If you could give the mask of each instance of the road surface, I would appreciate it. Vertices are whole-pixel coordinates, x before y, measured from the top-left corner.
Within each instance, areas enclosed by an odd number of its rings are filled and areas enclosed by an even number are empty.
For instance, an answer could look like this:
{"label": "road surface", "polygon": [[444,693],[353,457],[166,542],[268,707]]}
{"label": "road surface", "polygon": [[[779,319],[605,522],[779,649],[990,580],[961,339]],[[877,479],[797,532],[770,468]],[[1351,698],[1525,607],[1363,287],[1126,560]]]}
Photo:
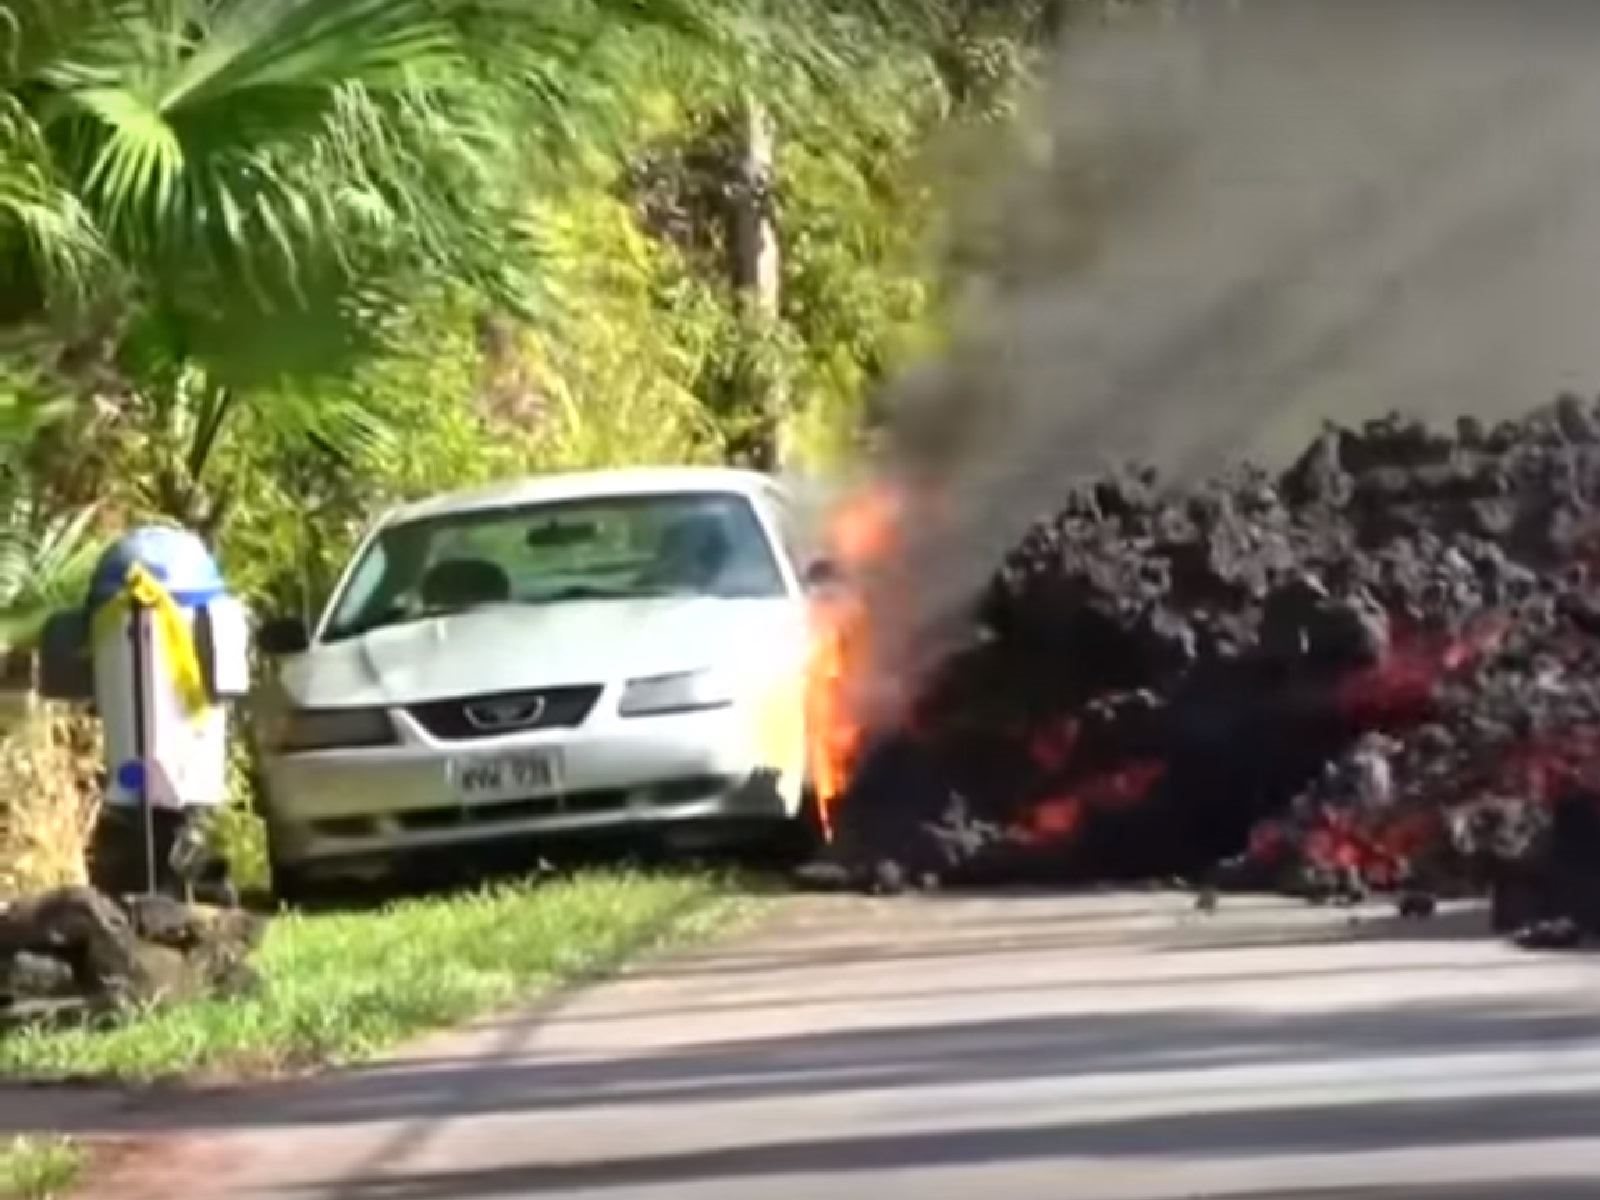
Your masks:
{"label": "road surface", "polygon": [[1450,914],[1421,925],[1270,901],[1230,902],[1208,917],[1175,895],[900,899],[810,898],[786,903],[764,927],[721,946],[663,960],[541,1010],[442,1037],[372,1070],[230,1097],[177,1100],[140,1111],[53,1113],[50,1092],[29,1107],[34,1122],[152,1132],[99,1181],[94,1194],[128,1200],[194,1194],[222,1200],[467,1200],[532,1196],[721,1200],[879,1197],[1110,1200],[1198,1197],[1566,1200],[1600,1195],[1600,959],[1515,952],[1477,934],[1482,916]]}

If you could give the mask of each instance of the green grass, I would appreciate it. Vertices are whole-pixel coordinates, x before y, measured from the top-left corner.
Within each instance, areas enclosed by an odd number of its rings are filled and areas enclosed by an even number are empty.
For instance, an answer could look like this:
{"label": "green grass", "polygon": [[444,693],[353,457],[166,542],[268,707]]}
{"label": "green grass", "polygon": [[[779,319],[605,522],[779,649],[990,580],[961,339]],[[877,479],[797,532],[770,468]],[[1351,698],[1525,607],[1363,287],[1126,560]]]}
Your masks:
{"label": "green grass", "polygon": [[64,1195],[74,1184],[83,1166],[84,1154],[81,1147],[65,1138],[18,1136],[0,1142],[0,1198],[7,1200],[53,1200]]}
{"label": "green grass", "polygon": [[417,1033],[494,1010],[547,989],[603,973],[637,951],[706,934],[749,907],[728,881],[710,875],[598,873],[537,885],[504,885],[467,895],[403,902],[375,912],[284,916],[274,920],[256,961],[266,981],[259,994],[241,1001],[211,1001],[172,1006],[112,1027],[29,1032],[0,1039],[0,1076],[50,1080],[89,1078],[130,1082],[277,1074],[366,1059]]}

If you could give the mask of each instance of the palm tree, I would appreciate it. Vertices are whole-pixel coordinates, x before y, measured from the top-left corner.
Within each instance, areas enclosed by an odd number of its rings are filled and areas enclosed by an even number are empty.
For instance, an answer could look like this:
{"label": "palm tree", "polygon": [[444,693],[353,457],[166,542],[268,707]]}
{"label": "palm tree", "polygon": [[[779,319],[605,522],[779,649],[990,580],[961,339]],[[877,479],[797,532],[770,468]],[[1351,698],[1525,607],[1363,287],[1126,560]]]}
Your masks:
{"label": "palm tree", "polygon": [[320,386],[309,403],[299,382],[332,376],[383,341],[386,311],[419,288],[460,281],[500,306],[525,309],[535,295],[536,244],[522,202],[559,145],[601,131],[608,76],[645,35],[677,35],[697,28],[691,0],[8,0],[0,11],[0,295],[0,332],[49,323],[67,339],[89,322],[102,334],[110,311],[121,402],[175,442],[170,471],[153,485],[159,506],[202,524],[215,517],[200,504],[198,481],[236,405],[269,401],[293,426],[324,424],[338,391]]}
{"label": "palm tree", "polygon": [[0,13],[0,166],[0,245],[6,248],[4,283],[47,301],[69,298],[86,284],[104,285],[107,270],[150,297],[172,301],[187,294],[267,305],[305,299],[316,284],[395,266],[466,273],[486,284],[501,284],[506,236],[517,231],[517,192],[538,147],[552,135],[570,136],[621,32],[690,22],[692,10],[679,0],[553,0],[531,5],[512,0],[12,0]]}

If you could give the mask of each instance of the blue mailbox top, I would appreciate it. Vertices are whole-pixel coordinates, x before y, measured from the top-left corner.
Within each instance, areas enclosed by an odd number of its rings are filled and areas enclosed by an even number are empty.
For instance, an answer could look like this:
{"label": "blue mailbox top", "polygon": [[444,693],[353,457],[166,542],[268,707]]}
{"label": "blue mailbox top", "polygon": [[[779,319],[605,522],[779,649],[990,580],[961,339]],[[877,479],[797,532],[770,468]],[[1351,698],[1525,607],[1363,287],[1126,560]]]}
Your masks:
{"label": "blue mailbox top", "polygon": [[188,607],[202,605],[224,593],[225,587],[219,568],[203,541],[190,531],[170,526],[148,526],[132,530],[103,553],[92,575],[87,600],[92,611],[122,591],[129,567],[139,563],[165,586],[179,604]]}

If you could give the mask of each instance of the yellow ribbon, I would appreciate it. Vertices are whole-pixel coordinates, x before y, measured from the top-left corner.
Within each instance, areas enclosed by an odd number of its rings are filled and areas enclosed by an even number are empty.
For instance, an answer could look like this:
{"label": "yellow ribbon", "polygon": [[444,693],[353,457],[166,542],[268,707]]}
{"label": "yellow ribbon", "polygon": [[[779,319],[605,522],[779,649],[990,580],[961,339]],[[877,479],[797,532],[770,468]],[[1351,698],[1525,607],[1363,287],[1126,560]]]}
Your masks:
{"label": "yellow ribbon", "polygon": [[124,617],[136,606],[150,611],[154,619],[154,634],[186,714],[196,720],[210,708],[211,703],[190,625],[181,608],[160,581],[141,564],[135,563],[128,568],[122,589],[93,616],[93,635],[96,643],[116,633]]}

